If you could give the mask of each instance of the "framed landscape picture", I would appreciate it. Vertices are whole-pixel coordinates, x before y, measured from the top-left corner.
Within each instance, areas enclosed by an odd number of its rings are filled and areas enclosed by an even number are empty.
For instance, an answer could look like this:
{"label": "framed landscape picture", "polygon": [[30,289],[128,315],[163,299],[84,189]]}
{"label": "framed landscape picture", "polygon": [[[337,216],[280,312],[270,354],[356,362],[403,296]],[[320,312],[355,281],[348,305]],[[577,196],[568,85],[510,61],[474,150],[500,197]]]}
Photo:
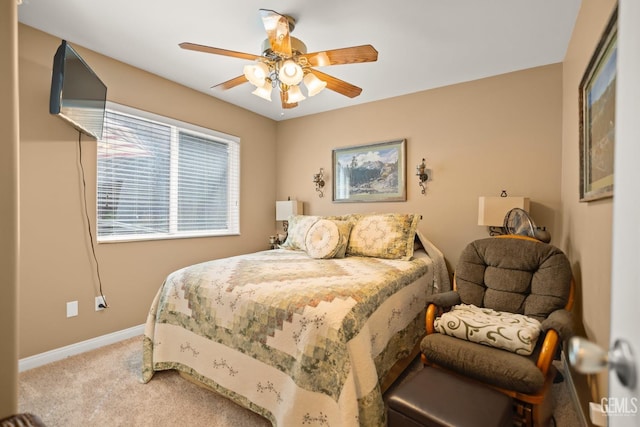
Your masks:
{"label": "framed landscape picture", "polygon": [[579,90],[580,124],[580,202],[586,202],[613,196],[615,132],[616,72],[617,48],[617,7],[611,18],[581,81]]}
{"label": "framed landscape picture", "polygon": [[333,174],[333,202],[377,202],[406,201],[406,161],[405,157],[406,145],[406,139],[401,139],[392,141],[334,149],[332,154]]}

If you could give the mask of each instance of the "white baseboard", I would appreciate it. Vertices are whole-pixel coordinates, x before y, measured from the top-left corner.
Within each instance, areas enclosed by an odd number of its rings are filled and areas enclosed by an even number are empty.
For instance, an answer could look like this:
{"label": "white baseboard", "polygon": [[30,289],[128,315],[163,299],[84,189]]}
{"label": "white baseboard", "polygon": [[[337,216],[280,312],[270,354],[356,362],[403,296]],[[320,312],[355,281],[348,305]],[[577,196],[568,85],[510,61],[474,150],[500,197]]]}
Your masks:
{"label": "white baseboard", "polygon": [[580,418],[581,426],[588,426],[586,418],[581,406],[579,398],[577,394],[567,359],[564,350],[561,353],[561,359],[563,367],[565,383],[569,392],[575,410],[579,418]]}
{"label": "white baseboard", "polygon": [[19,372],[21,372],[63,359],[75,355],[89,351],[130,338],[144,334],[144,324],[126,329],[87,340],[25,358],[19,360],[18,366]]}

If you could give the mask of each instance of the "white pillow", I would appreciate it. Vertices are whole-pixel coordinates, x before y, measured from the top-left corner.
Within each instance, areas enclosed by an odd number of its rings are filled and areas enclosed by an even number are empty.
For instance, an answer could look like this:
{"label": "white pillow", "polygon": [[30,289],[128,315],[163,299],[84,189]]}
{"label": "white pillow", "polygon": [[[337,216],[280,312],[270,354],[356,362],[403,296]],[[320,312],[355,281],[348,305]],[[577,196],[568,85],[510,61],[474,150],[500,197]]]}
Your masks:
{"label": "white pillow", "polygon": [[311,226],[322,218],[318,216],[300,215],[295,215],[288,218],[288,234],[286,240],[280,247],[285,249],[298,250],[306,250],[305,241],[306,236]]}
{"label": "white pillow", "polygon": [[347,246],[352,223],[345,221],[337,221],[325,219],[321,219],[314,223],[309,229],[305,238],[305,242],[306,252],[310,257],[320,259],[337,258],[341,258],[345,256]]}
{"label": "white pillow", "polygon": [[437,331],[443,334],[493,347],[499,348],[523,355],[530,355],[534,349],[541,330],[541,325],[539,321],[524,315],[506,312],[501,312],[486,308],[480,308],[474,305],[461,304],[452,307],[452,309],[435,320],[434,326]]}

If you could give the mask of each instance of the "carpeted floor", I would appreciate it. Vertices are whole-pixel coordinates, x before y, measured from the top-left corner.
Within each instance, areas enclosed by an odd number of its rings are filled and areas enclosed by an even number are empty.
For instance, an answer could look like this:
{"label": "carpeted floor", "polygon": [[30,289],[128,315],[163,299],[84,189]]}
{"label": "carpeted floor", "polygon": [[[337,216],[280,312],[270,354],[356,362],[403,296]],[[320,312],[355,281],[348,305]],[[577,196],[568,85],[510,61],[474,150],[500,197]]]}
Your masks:
{"label": "carpeted floor", "polygon": [[[140,383],[142,337],[131,339],[21,373],[19,384],[19,411],[37,414],[48,427],[101,426],[149,426],[158,427],[179,425],[220,427],[251,426],[271,426],[267,420],[213,392],[194,384],[171,371],[157,373],[148,384]],[[556,402],[555,419],[559,427],[581,426],[564,383],[554,385],[553,391]],[[419,363],[415,363],[411,370],[421,369]]]}

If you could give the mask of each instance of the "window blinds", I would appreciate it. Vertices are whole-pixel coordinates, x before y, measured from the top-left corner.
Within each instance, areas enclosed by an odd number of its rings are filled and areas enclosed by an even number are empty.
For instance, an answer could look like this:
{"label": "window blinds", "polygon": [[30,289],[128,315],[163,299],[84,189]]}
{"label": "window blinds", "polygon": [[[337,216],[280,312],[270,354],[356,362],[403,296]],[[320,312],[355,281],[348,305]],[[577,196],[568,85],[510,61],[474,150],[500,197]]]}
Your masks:
{"label": "window blinds", "polygon": [[98,241],[131,240],[235,234],[239,234],[239,140],[234,137],[173,120],[130,109],[126,112],[107,109],[103,138],[98,143],[98,174],[97,205]]}

